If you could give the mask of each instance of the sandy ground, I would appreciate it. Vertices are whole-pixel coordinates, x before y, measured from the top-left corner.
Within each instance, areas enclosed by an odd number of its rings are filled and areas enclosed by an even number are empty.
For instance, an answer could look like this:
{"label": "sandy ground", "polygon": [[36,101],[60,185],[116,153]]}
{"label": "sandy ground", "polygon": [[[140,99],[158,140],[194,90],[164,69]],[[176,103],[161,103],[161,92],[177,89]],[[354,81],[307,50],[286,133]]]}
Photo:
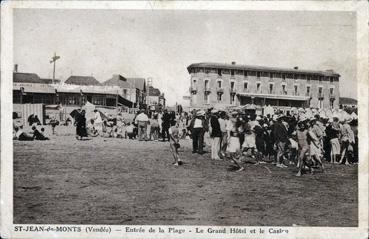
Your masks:
{"label": "sandy ground", "polygon": [[168,143],[158,142],[142,142],[120,139],[94,138],[88,141],[78,141],[72,136],[56,136],[49,141],[22,142],[14,141],[14,223],[73,224],[119,224],[234,225],[247,225],[292,226],[293,224],[307,226],[358,226],[358,199],[357,166],[326,165],[326,174],[318,172],[314,175],[305,175],[300,178],[295,177],[296,168],[280,169],[270,164],[258,165],[247,164],[244,172],[234,172],[229,170],[231,163],[227,161],[211,161],[209,153],[200,156],[191,154],[190,141],[182,141],[180,154],[185,164],[177,168],[173,165]]}

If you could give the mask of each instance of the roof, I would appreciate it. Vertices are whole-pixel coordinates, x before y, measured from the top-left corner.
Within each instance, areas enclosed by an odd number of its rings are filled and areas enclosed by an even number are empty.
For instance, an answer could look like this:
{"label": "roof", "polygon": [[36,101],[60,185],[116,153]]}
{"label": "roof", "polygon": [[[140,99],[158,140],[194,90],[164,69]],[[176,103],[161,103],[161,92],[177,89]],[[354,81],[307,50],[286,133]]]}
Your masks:
{"label": "roof", "polygon": [[46,83],[43,79],[39,79],[41,78],[36,74],[32,73],[25,73],[13,72],[13,82],[18,83]]}
{"label": "roof", "polygon": [[355,105],[359,102],[357,100],[352,98],[346,97],[340,97],[339,102],[340,104],[347,105]]}
{"label": "roof", "polygon": [[[53,79],[47,78],[42,78],[41,80],[45,82],[47,84],[52,84],[53,83]],[[60,83],[60,80],[59,79],[55,79],[54,82],[55,83]]]}
{"label": "roof", "polygon": [[65,82],[66,84],[83,85],[101,85],[101,83],[97,81],[94,77],[90,76],[70,76]]}
{"label": "roof", "polygon": [[109,79],[102,83],[103,85],[112,86],[118,86],[122,88],[131,88],[131,86],[129,82],[128,82],[126,78],[120,75],[112,75],[114,76],[110,79]]}
{"label": "roof", "polygon": [[137,89],[141,90],[142,91],[146,91],[146,89],[145,78],[126,78],[129,82],[133,82],[133,83]]}
{"label": "roof", "polygon": [[190,74],[190,69],[197,67],[218,68],[226,69],[243,70],[263,71],[270,72],[276,72],[295,73],[316,74],[326,76],[337,76],[339,77],[340,75],[332,70],[323,71],[319,71],[307,70],[290,68],[268,67],[263,66],[245,65],[234,64],[216,63],[206,62],[203,62],[199,63],[194,63],[188,66],[187,69]]}
{"label": "roof", "polygon": [[148,88],[148,96],[160,96],[161,94],[160,90],[151,86]]}

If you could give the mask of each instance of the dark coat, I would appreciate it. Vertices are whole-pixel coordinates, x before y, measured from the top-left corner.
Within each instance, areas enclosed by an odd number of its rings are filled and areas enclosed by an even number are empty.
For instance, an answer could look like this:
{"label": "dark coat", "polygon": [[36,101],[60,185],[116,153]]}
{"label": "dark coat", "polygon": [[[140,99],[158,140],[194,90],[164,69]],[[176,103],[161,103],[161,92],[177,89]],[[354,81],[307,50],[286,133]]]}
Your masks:
{"label": "dark coat", "polygon": [[210,136],[211,137],[220,137],[222,136],[222,132],[221,131],[219,122],[217,117],[215,116],[211,116],[210,119],[210,125],[212,129]]}

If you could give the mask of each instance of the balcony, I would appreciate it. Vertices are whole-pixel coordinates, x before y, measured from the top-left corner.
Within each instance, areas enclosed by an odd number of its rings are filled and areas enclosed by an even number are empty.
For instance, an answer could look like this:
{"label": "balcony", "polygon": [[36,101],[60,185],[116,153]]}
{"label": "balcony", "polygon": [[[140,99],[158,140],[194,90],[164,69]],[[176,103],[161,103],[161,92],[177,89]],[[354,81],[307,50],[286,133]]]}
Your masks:
{"label": "balcony", "polygon": [[196,94],[197,92],[197,87],[193,86],[191,86],[190,89],[191,94]]}
{"label": "balcony", "polygon": [[217,94],[223,94],[224,93],[224,89],[221,87],[217,87],[216,90]]}
{"label": "balcony", "polygon": [[233,95],[237,94],[236,93],[236,89],[232,88],[230,90],[230,94]]}
{"label": "balcony", "polygon": [[211,93],[211,91],[210,87],[205,87],[204,92],[206,93],[204,94],[208,94],[207,95]]}
{"label": "balcony", "polygon": [[324,94],[322,93],[318,93],[318,98],[319,100],[323,100],[324,98]]}
{"label": "balcony", "polygon": [[299,96],[301,94],[298,92],[293,92],[293,94],[291,95],[295,96]]}
{"label": "balcony", "polygon": [[336,97],[337,96],[333,93],[330,93],[329,96],[330,99],[335,99]]}

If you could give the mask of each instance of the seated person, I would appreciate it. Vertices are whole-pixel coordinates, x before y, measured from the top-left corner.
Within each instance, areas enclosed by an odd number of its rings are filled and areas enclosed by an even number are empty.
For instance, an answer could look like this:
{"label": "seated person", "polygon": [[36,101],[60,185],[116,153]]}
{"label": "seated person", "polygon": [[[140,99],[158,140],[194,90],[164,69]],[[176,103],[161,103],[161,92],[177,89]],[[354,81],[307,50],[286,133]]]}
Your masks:
{"label": "seated person", "polygon": [[128,122],[126,129],[126,134],[129,139],[134,139],[136,135],[135,134],[135,128],[133,124],[129,123]]}
{"label": "seated person", "polygon": [[33,134],[33,138],[36,140],[48,140],[50,139],[46,137],[41,133],[40,133],[35,126],[32,126]]}
{"label": "seated person", "polygon": [[20,141],[33,141],[33,137],[29,135],[24,132],[23,131],[22,127],[15,127],[14,130],[15,132],[14,139],[18,139]]}

